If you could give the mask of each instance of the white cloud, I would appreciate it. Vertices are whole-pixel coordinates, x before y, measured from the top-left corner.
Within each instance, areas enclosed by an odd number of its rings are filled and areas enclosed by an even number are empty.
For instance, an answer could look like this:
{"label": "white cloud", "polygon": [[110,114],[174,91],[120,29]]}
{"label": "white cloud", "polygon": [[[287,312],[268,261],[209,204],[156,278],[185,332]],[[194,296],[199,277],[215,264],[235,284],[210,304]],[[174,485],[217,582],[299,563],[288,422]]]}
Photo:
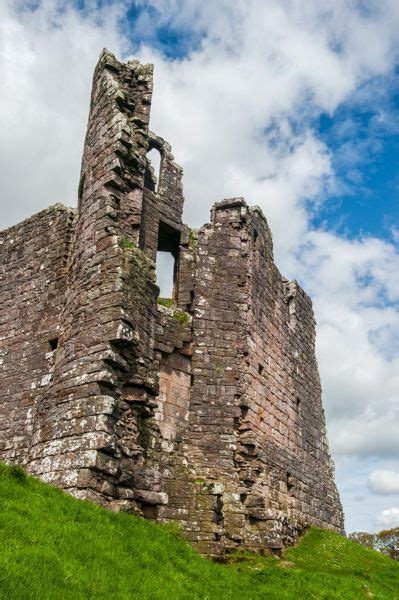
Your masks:
{"label": "white cloud", "polygon": [[[330,153],[307,123],[310,117],[322,111],[331,111],[360,88],[361,102],[372,101],[372,85],[364,86],[369,77],[388,73],[397,55],[393,22],[398,22],[398,9],[393,4],[380,3],[372,19],[356,12],[352,3],[299,3],[273,2],[234,3],[234,9],[226,14],[224,3],[206,3],[197,24],[209,34],[201,50],[184,61],[168,62],[151,48],[143,48],[142,56],[156,64],[155,92],[151,126],[170,140],[185,171],[186,218],[199,224],[204,220],[205,199],[215,200],[230,195],[244,195],[249,202],[262,206],[272,228],[279,265],[286,274],[300,279],[314,300],[318,325],[318,351],[332,448],[335,453],[385,458],[399,450],[399,371],[398,350],[399,314],[395,305],[399,298],[398,278],[399,256],[393,246],[374,237],[350,241],[330,232],[309,230],[309,214],[304,201],[310,198],[312,211],[325,199],[325,190],[335,185]],[[199,7],[197,2],[186,3],[181,25],[192,25],[188,7]],[[165,3],[156,2],[166,21],[170,12]],[[351,143],[351,162],[355,149],[358,159],[366,153]],[[301,124],[298,131],[292,127],[293,119]],[[266,125],[269,129],[266,136],[261,134]],[[340,46],[340,53],[333,52],[334,46]]]}
{"label": "white cloud", "polygon": [[102,46],[109,45],[119,54],[123,51],[125,41],[118,35],[117,18],[121,9],[110,7],[78,13],[70,2],[47,0],[40,2],[36,10],[27,8],[29,3],[6,0],[0,3],[0,68],[2,75],[2,89],[0,101],[0,125],[2,133],[0,148],[1,201],[0,228],[8,226],[51,204],[59,202],[74,206],[88,109],[92,72]]}
{"label": "white cloud", "polygon": [[293,260],[291,270],[301,277],[314,300],[318,324],[317,337],[319,363],[321,371],[332,448],[336,453],[385,457],[396,454],[399,449],[399,359],[398,352],[399,314],[397,308],[399,292],[394,271],[399,268],[399,256],[392,245],[377,239],[347,240],[328,232],[317,231],[307,234],[308,244]]}
{"label": "white cloud", "polygon": [[399,243],[399,228],[395,226],[392,226],[391,230],[391,234],[394,242],[397,243]]}
{"label": "white cloud", "polygon": [[[399,451],[399,278],[399,258],[396,247],[376,238],[347,240],[330,231],[312,230],[309,215],[328,199],[326,191],[339,187],[332,166],[332,155],[312,128],[313,119],[325,110],[331,114],[344,101],[362,94],[362,102],[373,101],[370,85],[364,90],[371,77],[379,77],[380,88],[398,58],[399,5],[393,0],[368,3],[367,10],[356,1],[239,0],[231,1],[159,0],[139,4],[156,6],[159,16],[141,17],[129,41],[119,25],[128,5],[90,2],[83,14],[65,0],[43,0],[35,10],[26,10],[27,3],[4,0],[0,6],[0,63],[3,84],[0,105],[2,140],[0,144],[1,220],[7,226],[56,201],[75,205],[77,180],[88,108],[92,68],[103,45],[123,58],[130,54],[135,35],[153,39],[155,26],[171,24],[206,36],[183,60],[168,60],[149,44],[134,51],[144,60],[156,63],[151,128],[172,143],[176,159],[185,169],[186,221],[197,226],[207,220],[211,203],[228,195],[244,195],[249,203],[261,205],[272,227],[278,264],[285,275],[299,278],[314,300],[318,325],[318,352],[328,418],[331,445],[335,453],[364,459],[378,458],[377,470],[383,468],[383,461]],[[357,147],[350,146],[345,160],[353,160]]]}
{"label": "white cloud", "polygon": [[381,470],[383,469],[374,471],[370,474],[368,478],[367,485],[371,492],[377,494],[385,495],[394,494],[399,494],[399,472],[388,470]]}
{"label": "white cloud", "polygon": [[392,507],[392,508],[384,510],[379,514],[378,519],[378,524],[386,529],[394,528],[399,526],[399,507]]}

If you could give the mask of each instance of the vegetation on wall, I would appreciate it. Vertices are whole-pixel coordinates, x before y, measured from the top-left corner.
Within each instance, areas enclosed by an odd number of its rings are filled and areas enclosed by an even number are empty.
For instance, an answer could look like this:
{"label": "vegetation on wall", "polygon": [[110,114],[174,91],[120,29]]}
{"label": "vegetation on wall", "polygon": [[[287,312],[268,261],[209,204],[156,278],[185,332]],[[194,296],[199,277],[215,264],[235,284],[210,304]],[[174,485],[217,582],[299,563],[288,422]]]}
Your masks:
{"label": "vegetation on wall", "polygon": [[190,318],[189,313],[188,313],[177,307],[173,299],[167,298],[158,297],[157,303],[162,306],[173,309],[172,314],[173,318],[181,324],[183,325],[187,324]]}
{"label": "vegetation on wall", "polygon": [[135,243],[133,242],[132,242],[125,237],[123,237],[122,240],[122,248],[125,249],[132,249],[137,247]]}

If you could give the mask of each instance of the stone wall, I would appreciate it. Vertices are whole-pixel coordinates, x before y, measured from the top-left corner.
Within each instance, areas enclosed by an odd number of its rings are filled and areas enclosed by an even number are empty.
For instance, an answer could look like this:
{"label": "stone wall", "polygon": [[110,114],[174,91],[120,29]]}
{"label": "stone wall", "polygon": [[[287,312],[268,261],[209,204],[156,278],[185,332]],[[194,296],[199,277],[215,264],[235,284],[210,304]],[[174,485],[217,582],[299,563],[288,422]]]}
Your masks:
{"label": "stone wall", "polygon": [[0,233],[0,296],[1,300],[0,333],[0,371],[1,375],[0,430],[0,456],[5,460],[25,464],[28,459],[39,404],[51,382],[60,331],[59,314],[62,309],[66,285],[67,263],[75,211],[60,205],[56,205],[5,231]]}
{"label": "stone wall", "polygon": [[[94,73],[92,97],[80,179],[77,211],[57,205],[4,232],[1,239],[2,303],[0,370],[2,395],[0,403],[0,457],[26,465],[29,471],[81,498],[88,498],[112,509],[133,512],[158,521],[179,521],[187,538],[199,551],[217,556],[238,547],[259,551],[293,543],[308,523],[343,531],[343,517],[325,434],[320,385],[314,349],[315,324],[310,300],[296,282],[285,281],[274,264],[271,235],[261,209],[248,207],[240,197],[214,204],[210,223],[192,232],[183,222],[182,170],[174,161],[169,144],[148,130],[152,89],[152,67],[133,61],[123,65],[104,50]],[[159,303],[155,263],[158,250],[170,252],[175,259],[173,299]],[[162,156],[158,179],[146,155],[155,147]]]}

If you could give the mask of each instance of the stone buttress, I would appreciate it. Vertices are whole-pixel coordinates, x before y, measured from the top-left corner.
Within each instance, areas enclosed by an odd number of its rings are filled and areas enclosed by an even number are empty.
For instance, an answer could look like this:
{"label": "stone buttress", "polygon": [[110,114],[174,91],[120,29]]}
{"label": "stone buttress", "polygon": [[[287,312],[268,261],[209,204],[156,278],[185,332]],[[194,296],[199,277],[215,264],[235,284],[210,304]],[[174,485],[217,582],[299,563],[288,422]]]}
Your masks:
{"label": "stone buttress", "polygon": [[[32,473],[80,498],[86,498],[112,509],[133,512],[156,521],[179,521],[188,540],[201,552],[217,556],[239,547],[259,551],[291,545],[309,523],[343,532],[343,516],[327,444],[315,347],[315,325],[311,301],[297,283],[284,280],[274,264],[271,234],[260,208],[249,208],[241,197],[228,199],[213,205],[210,223],[195,231],[183,224],[182,170],[174,161],[169,144],[149,130],[153,67],[133,60],[123,65],[104,49],[95,70],[90,111],[80,176],[77,210],[56,205],[1,233],[0,458],[24,465]],[[173,298],[159,301],[155,262],[159,251],[171,253],[174,261]],[[153,149],[160,154],[160,170],[156,173],[148,157]]]}

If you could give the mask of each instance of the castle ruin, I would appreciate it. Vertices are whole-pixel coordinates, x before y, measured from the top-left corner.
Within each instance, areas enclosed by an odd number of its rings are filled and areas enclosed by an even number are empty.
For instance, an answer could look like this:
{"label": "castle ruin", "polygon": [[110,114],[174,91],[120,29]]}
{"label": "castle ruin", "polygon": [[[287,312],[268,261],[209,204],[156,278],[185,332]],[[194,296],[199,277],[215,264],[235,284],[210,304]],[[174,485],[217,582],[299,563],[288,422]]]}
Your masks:
{"label": "castle ruin", "polygon": [[[57,204],[0,233],[1,314],[0,325],[0,459],[24,465],[29,472],[79,498],[88,499],[114,510],[133,512],[156,521],[179,521],[186,537],[200,552],[216,556],[240,547],[256,551],[278,549],[294,542],[307,524],[343,531],[343,515],[328,448],[315,348],[315,323],[310,299],[295,281],[284,280],[274,264],[271,234],[260,208],[248,206],[241,197],[216,202],[211,211],[211,222],[195,231],[183,224],[182,170],[174,161],[169,144],[149,130],[153,67],[131,60],[125,65],[104,49],[95,70],[76,210]],[[158,250],[174,256],[174,288],[172,300],[159,302],[155,262]],[[158,178],[146,155],[154,148],[162,155]]]}

